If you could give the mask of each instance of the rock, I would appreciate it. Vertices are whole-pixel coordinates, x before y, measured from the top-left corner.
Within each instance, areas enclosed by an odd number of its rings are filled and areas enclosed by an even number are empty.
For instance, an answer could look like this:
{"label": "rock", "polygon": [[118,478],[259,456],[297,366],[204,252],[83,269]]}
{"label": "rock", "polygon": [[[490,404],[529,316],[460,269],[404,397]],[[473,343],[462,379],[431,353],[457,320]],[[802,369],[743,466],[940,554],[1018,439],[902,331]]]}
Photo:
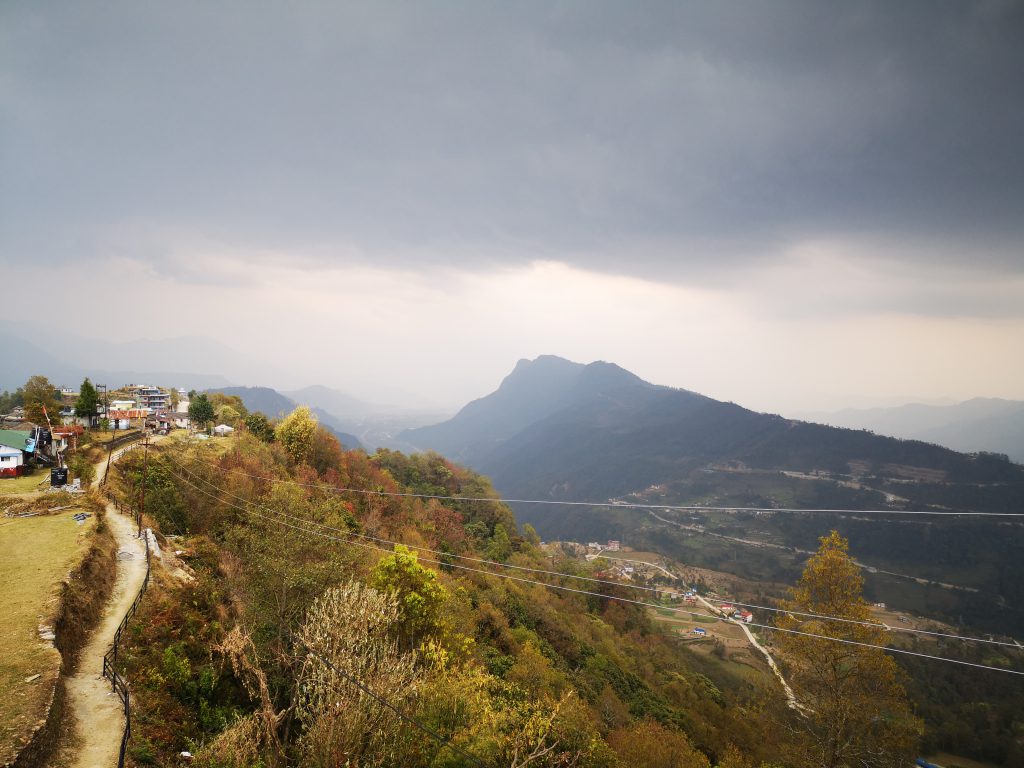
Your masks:
{"label": "rock", "polygon": [[25,678],[24,681],[25,683],[29,683],[33,682],[41,677],[41,673],[36,673],[38,674],[35,674]]}

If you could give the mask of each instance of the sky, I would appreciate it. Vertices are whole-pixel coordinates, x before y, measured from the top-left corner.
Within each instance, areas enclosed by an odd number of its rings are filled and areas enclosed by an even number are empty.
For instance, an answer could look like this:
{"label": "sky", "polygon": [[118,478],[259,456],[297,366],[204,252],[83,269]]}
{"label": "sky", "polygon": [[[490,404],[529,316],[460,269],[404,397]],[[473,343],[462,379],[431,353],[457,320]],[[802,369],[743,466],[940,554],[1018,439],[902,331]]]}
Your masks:
{"label": "sky", "polygon": [[204,336],[230,348],[223,373],[237,383],[294,388],[320,382],[375,401],[403,398],[451,408],[493,390],[519,359],[554,353],[582,362],[611,360],[652,381],[777,413],[990,396],[1024,399],[1024,8],[1019,2],[506,2],[8,2],[0,3],[0,269],[5,308],[46,336],[65,332],[99,340]]}

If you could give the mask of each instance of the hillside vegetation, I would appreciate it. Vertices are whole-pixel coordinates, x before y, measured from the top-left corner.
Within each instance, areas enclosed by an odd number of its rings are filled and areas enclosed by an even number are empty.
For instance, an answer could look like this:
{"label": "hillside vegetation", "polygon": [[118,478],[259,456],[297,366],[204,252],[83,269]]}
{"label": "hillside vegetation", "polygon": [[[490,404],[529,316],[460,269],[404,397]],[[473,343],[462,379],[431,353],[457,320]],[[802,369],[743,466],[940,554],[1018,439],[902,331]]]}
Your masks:
{"label": "hillside vegetation", "polygon": [[[556,357],[520,362],[494,393],[470,403],[448,422],[407,432],[402,436],[420,446],[450,453],[492,478],[497,489],[508,498],[738,507],[1020,512],[1024,501],[1024,467],[993,453],[964,454],[936,445],[786,419],[682,390],[652,385],[610,363],[577,364]],[[1024,561],[1009,552],[1024,543],[1024,528],[1010,519],[960,520],[874,516],[869,521],[851,516],[668,516],[673,520],[729,536],[767,541],[790,551],[724,545],[661,521],[642,511],[517,504],[518,519],[532,524],[543,537],[582,541],[619,539],[707,567],[731,570],[748,578],[794,581],[802,561],[791,551],[813,549],[818,538],[835,528],[851,540],[859,558],[874,567],[969,587],[978,593],[924,589],[922,583],[871,575],[868,585],[877,599],[995,631],[1024,633]]]}
{"label": "hillside vegetation", "polygon": [[[182,554],[180,578],[162,574],[145,602],[126,656],[137,709],[132,750],[136,763],[167,762],[180,750],[198,751],[200,765],[338,765],[344,756],[361,765],[470,765],[455,746],[491,765],[750,765],[775,758],[786,746],[759,726],[759,713],[783,703],[769,675],[757,685],[657,631],[641,607],[601,598],[621,588],[591,584],[593,595],[559,591],[486,573],[500,568],[453,558],[456,554],[529,567],[550,567],[530,527],[519,534],[509,509],[496,500],[447,502],[359,493],[363,490],[497,498],[486,479],[437,456],[344,452],[322,429],[301,464],[281,446],[241,434],[226,452],[206,446],[151,451],[146,508],[164,534],[174,534],[164,549]],[[333,664],[451,742],[445,747],[383,708],[332,669]],[[142,480],[141,456],[129,456],[117,481],[119,492],[132,497]],[[343,718],[325,703],[327,692],[345,702]],[[392,541],[428,548],[417,556]],[[557,583],[580,588],[571,578],[551,577]]]}

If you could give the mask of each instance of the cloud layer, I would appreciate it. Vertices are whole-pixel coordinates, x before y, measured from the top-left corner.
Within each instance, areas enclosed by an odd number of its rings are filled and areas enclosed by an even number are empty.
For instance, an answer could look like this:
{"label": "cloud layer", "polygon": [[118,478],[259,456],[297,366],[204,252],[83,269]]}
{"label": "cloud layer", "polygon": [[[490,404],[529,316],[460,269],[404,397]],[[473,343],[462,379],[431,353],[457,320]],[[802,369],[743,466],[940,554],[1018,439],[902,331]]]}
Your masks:
{"label": "cloud layer", "polygon": [[[928,2],[622,3],[581,1],[550,3],[173,3],[5,3],[0,10],[0,259],[32,285],[57,266],[89,283],[99,273],[161,291],[221,297],[217,306],[196,308],[197,333],[245,332],[233,318],[257,319],[247,301],[324,326],[364,323],[396,344],[409,326],[483,347],[499,334],[505,363],[491,362],[491,379],[521,355],[555,351],[582,359],[620,355],[617,327],[680,342],[683,353],[701,346],[691,307],[730,354],[751,353],[761,332],[800,335],[802,327],[870,329],[907,348],[939,333],[964,345],[947,351],[964,359],[1024,332],[1024,7],[1012,0],[938,4]],[[664,326],[601,321],[594,297]],[[502,293],[502,288],[543,294],[549,284],[563,296],[557,319],[530,295]],[[1021,370],[1011,365],[990,388],[1023,392]],[[652,366],[675,383],[698,388],[682,368]],[[906,366],[898,386],[914,392],[915,368]],[[662,300],[685,302],[687,309],[654,312]],[[487,314],[495,306],[517,318],[515,323]],[[657,359],[649,350],[638,368]]]}

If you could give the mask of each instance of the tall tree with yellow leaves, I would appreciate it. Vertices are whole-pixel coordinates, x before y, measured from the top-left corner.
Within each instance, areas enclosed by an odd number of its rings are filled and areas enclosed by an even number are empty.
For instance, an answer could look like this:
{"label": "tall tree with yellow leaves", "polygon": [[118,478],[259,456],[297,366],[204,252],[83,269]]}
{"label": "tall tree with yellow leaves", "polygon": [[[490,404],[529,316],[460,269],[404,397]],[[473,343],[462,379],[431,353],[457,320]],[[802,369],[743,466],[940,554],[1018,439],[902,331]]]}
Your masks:
{"label": "tall tree with yellow leaves", "polygon": [[[776,642],[791,670],[790,682],[801,710],[789,724],[794,734],[794,764],[816,768],[881,767],[910,765],[922,723],[911,714],[900,679],[902,675],[894,660],[879,648],[865,646],[885,646],[885,631],[870,616],[869,607],[862,595],[863,581],[860,570],[848,553],[848,542],[835,531],[820,539],[819,551],[809,560],[790,600],[783,605],[792,613],[782,614],[776,625],[783,629],[806,633],[778,632]],[[832,616],[844,622],[816,617]]]}

